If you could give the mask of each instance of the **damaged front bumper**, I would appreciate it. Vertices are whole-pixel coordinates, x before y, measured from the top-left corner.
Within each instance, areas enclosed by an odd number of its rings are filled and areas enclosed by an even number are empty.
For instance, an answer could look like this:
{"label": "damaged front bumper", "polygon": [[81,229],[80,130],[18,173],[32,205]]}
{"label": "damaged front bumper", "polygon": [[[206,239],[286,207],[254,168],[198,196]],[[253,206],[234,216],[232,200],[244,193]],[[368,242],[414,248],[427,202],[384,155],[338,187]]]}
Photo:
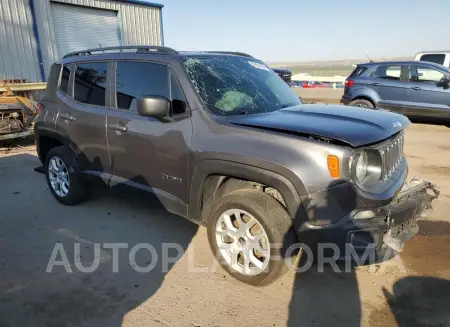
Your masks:
{"label": "damaged front bumper", "polygon": [[310,246],[315,253],[320,244],[336,244],[340,251],[339,258],[344,259],[349,259],[349,249],[358,253],[374,250],[378,255],[383,255],[388,248],[394,250],[394,254],[402,250],[405,242],[417,234],[419,229],[417,221],[431,214],[433,201],[439,196],[439,191],[435,185],[429,182],[413,178],[410,182],[406,182],[390,203],[386,205],[372,208],[356,209],[334,223],[324,226],[316,226],[308,225],[298,234],[299,240]]}
{"label": "damaged front bumper", "polygon": [[417,221],[426,217],[432,212],[432,202],[437,199],[440,193],[438,189],[433,183],[417,179],[414,179],[405,184],[389,207],[390,212],[387,218],[387,229],[384,233],[381,246],[383,247],[387,246],[398,252],[401,252],[406,241],[410,239],[419,232]]}

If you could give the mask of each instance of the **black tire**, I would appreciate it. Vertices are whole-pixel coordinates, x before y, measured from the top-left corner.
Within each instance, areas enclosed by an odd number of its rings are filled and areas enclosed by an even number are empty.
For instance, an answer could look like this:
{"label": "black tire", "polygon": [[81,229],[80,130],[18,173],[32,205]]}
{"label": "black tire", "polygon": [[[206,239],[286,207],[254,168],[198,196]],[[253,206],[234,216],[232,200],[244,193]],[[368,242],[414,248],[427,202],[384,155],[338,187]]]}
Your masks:
{"label": "black tire", "polygon": [[[88,188],[84,177],[78,170],[76,166],[75,161],[71,152],[67,147],[63,146],[51,148],[46,157],[45,164],[45,173],[48,186],[54,197],[61,203],[65,205],[75,205],[80,203],[88,197]],[[61,159],[67,169],[69,176],[69,181],[70,181],[67,195],[63,196],[58,195],[51,184],[50,180],[49,163],[55,157]]]}
{"label": "black tire", "polygon": [[367,100],[361,99],[356,99],[358,100],[354,100],[349,103],[350,106],[354,106],[366,108],[374,109],[375,107],[373,103]]}
{"label": "black tire", "polygon": [[[284,258],[286,258],[286,250],[296,241],[296,237],[292,227],[292,220],[284,208],[278,201],[268,194],[259,191],[248,189],[243,189],[227,194],[220,198],[213,205],[210,216],[207,222],[207,228],[208,240],[212,251],[215,257],[223,268],[232,276],[241,282],[255,286],[260,286],[267,285],[275,281],[285,273],[288,267]],[[230,209],[239,209],[244,210],[255,217],[265,230],[270,244],[282,244],[282,247],[272,247],[270,257],[267,268],[258,275],[251,276],[242,274],[227,264],[218,251],[218,246],[216,241],[215,230],[216,224],[222,213]]]}

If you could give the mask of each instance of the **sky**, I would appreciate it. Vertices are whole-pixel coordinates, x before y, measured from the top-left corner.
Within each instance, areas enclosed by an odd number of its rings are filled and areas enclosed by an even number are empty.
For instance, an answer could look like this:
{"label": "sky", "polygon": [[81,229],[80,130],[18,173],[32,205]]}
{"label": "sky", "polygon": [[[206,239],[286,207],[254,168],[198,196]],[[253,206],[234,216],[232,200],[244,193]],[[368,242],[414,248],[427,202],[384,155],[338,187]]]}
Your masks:
{"label": "sky", "polygon": [[427,50],[450,50],[450,30],[449,26],[450,0],[280,0],[276,1],[254,0],[153,0],[164,5],[163,12],[164,35],[165,45],[180,50],[225,50],[246,52],[262,60],[269,62],[285,62],[330,60],[364,58],[368,55],[373,58],[411,56],[420,51]]}

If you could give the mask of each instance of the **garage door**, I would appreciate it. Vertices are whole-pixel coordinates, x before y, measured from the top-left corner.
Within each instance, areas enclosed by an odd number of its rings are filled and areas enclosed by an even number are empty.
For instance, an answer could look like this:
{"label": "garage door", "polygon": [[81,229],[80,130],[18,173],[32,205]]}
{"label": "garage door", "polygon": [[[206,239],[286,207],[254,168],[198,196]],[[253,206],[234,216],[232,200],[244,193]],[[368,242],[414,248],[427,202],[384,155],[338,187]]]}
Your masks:
{"label": "garage door", "polygon": [[93,48],[98,48],[100,43],[102,47],[120,45],[117,16],[117,11],[107,10],[85,7],[51,3],[51,8],[54,27],[56,38],[56,42],[59,58],[70,52]]}

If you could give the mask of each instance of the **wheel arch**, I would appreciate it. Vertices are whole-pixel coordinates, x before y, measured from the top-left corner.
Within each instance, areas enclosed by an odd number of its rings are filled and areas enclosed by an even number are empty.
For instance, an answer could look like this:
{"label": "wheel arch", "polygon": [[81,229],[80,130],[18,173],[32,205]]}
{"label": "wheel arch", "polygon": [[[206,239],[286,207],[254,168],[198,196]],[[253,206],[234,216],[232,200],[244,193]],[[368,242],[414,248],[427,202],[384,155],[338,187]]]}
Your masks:
{"label": "wheel arch", "polygon": [[45,164],[45,159],[47,154],[53,147],[67,145],[66,139],[57,133],[50,131],[43,130],[45,131],[40,131],[35,133],[36,145],[38,156],[42,164]]}
{"label": "wheel arch", "polygon": [[[202,224],[205,224],[204,209],[209,210],[204,207],[205,202],[209,203],[216,195],[221,186],[231,179],[239,181],[244,188],[247,183],[259,183],[277,190],[281,195],[288,213],[292,219],[306,220],[306,214],[299,194],[305,194],[305,188],[302,184],[295,187],[291,180],[280,174],[260,167],[234,162],[222,160],[215,160],[211,159],[202,161],[197,165],[192,178],[189,204],[188,209],[188,216],[192,219],[198,221]],[[231,185],[230,190],[241,188],[237,185]],[[298,187],[304,189],[298,191]]]}

